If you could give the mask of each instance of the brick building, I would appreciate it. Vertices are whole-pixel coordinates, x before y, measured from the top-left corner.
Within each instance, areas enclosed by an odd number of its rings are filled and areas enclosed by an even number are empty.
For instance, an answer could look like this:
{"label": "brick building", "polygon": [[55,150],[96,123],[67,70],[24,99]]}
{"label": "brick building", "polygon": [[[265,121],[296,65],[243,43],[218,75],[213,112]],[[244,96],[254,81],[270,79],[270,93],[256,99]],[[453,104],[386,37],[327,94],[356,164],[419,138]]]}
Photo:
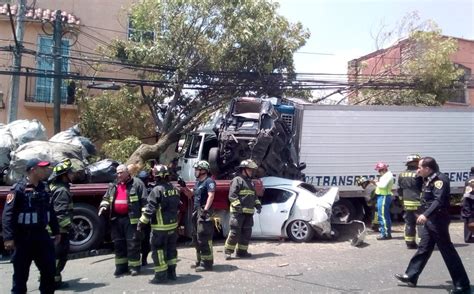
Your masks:
{"label": "brick building", "polygon": [[[378,50],[348,62],[348,69],[349,81],[353,82],[363,80],[367,80],[367,76],[380,76],[386,73],[388,68],[390,72],[387,74],[394,75],[400,74],[400,68],[405,60],[410,54],[410,45],[407,39],[405,39],[388,48]],[[474,73],[474,40],[452,37],[458,42],[458,50],[451,57],[452,62],[464,71],[464,79],[469,80],[472,85],[472,76]],[[444,106],[474,107],[474,88],[467,88],[456,92],[448,102]],[[349,97],[349,104],[351,104],[351,98],[356,97],[359,93],[356,89]]]}

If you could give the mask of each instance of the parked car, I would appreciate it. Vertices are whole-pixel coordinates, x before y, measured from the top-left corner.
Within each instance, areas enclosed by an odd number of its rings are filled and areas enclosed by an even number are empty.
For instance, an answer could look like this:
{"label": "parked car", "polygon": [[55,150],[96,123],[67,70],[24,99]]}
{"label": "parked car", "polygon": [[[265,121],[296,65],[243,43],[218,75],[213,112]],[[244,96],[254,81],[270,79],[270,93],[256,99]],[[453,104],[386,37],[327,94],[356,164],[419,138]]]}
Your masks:
{"label": "parked car", "polygon": [[275,177],[263,177],[262,181],[265,189],[263,197],[261,198],[262,210],[260,214],[254,214],[254,223],[252,234],[252,238],[288,238],[296,242],[304,242],[312,240],[315,235],[322,236],[330,238],[334,236],[334,232],[331,228],[332,205],[339,199],[339,191],[337,187],[317,189],[313,185],[300,181],[286,179]]}

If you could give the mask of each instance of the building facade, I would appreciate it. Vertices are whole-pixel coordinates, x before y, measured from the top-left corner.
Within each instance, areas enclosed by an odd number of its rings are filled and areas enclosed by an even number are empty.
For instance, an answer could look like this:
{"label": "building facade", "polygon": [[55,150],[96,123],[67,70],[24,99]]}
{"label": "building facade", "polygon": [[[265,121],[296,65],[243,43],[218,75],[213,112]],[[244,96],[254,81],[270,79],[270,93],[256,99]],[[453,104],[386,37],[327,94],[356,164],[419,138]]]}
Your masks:
{"label": "building facade", "polygon": [[[357,82],[362,80],[366,81],[370,77],[382,77],[386,75],[396,76],[400,74],[400,69],[406,59],[410,57],[410,43],[405,39],[388,48],[376,51],[348,62],[348,76],[350,82]],[[463,80],[471,80],[465,84],[472,84],[472,74],[474,74],[474,40],[451,37],[457,41],[458,45],[458,50],[451,56],[451,60],[456,66],[464,71]],[[455,92],[449,100],[444,106],[474,107],[474,88],[466,87]],[[356,88],[349,96],[349,104],[351,104],[351,100],[359,95],[359,92]]]}
{"label": "building facade", "polygon": [[[24,30],[22,60],[22,71],[29,72],[52,73],[53,67],[53,21],[57,10],[61,10],[63,17],[63,30],[61,51],[62,65],[62,72],[81,75],[93,76],[122,77],[127,74],[121,68],[111,65],[101,66],[99,72],[96,61],[104,58],[98,51],[98,47],[105,47],[115,39],[125,39],[134,37],[135,32],[129,24],[127,9],[133,0],[38,0],[25,2],[35,4],[27,7],[24,22]],[[48,136],[53,136],[53,78],[21,76],[18,100],[17,119],[37,119],[46,127]],[[11,69],[13,64],[13,53],[8,47],[14,48],[15,42],[7,7],[7,3],[11,3],[11,10],[13,15],[19,12],[15,1],[0,0],[0,58],[0,66],[2,70]],[[75,101],[78,81],[72,79],[62,80],[61,93],[61,131],[78,122],[78,110]],[[0,96],[4,96],[0,102],[0,123],[8,123],[8,103],[11,93],[12,75],[2,74],[0,78]],[[84,88],[87,95],[92,96],[97,95],[101,90]],[[86,85],[91,82],[83,81],[82,86]]]}

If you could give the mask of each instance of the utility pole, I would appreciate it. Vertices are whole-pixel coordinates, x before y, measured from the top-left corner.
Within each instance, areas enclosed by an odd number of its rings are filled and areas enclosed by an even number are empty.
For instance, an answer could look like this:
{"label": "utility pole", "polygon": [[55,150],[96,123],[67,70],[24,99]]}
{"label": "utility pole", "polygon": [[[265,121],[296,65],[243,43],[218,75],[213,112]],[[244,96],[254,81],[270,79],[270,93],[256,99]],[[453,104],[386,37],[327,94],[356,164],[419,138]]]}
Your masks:
{"label": "utility pole", "polygon": [[61,48],[62,30],[62,20],[61,11],[57,9],[54,24],[53,45],[53,49],[54,71],[55,77],[53,81],[53,93],[54,107],[53,111],[54,125],[54,134],[59,133],[61,129],[60,119],[61,95],[61,86],[62,78],[61,80],[62,68],[62,52]]}
{"label": "utility pole", "polygon": [[[14,33],[16,45],[15,51],[13,52],[14,56],[13,66],[14,70],[18,72],[21,71],[21,60],[22,54],[21,52],[23,45],[22,45],[24,33],[24,18],[25,12],[26,0],[18,0],[18,8],[16,18],[16,29]],[[7,120],[9,123],[17,119],[20,77],[20,75],[13,75],[11,79],[10,98],[8,102],[7,115]]]}

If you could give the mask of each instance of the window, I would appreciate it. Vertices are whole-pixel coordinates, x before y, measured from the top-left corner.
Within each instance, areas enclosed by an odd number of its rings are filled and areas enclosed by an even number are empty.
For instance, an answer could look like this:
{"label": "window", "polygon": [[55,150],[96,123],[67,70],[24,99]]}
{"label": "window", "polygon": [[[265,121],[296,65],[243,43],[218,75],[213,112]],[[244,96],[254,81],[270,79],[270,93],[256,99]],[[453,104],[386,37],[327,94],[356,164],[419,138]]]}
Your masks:
{"label": "window", "polygon": [[135,29],[133,26],[133,22],[129,17],[128,24],[128,30],[127,37],[128,35],[128,40],[135,42],[153,42],[155,39],[155,32],[153,31],[146,31]]}
{"label": "window", "polygon": [[[38,42],[38,55],[36,59],[36,68],[41,72],[52,73],[54,69],[53,56],[52,58],[53,48],[53,41],[52,37],[40,36]],[[34,102],[41,102],[52,103],[53,99],[53,78],[38,77],[36,80]],[[62,62],[62,72],[69,72],[69,40],[63,39],[61,48]],[[62,80],[61,91],[61,104],[67,104],[67,81]]]}
{"label": "window", "polygon": [[264,194],[261,200],[262,205],[268,204],[279,203],[283,203],[289,200],[293,194],[292,192],[284,190],[268,188],[264,190]]}
{"label": "window", "polygon": [[455,84],[457,84],[455,90],[451,90],[449,91],[450,97],[449,102],[460,103],[468,103],[469,99],[468,94],[468,90],[466,85],[470,78],[471,74],[471,69],[460,64],[455,64],[457,68],[461,69],[465,72],[464,73],[462,77],[461,75],[460,82]]}
{"label": "window", "polygon": [[198,157],[201,143],[203,136],[198,135],[190,136],[190,138],[192,138],[192,140],[187,151],[186,158],[194,158]]}

